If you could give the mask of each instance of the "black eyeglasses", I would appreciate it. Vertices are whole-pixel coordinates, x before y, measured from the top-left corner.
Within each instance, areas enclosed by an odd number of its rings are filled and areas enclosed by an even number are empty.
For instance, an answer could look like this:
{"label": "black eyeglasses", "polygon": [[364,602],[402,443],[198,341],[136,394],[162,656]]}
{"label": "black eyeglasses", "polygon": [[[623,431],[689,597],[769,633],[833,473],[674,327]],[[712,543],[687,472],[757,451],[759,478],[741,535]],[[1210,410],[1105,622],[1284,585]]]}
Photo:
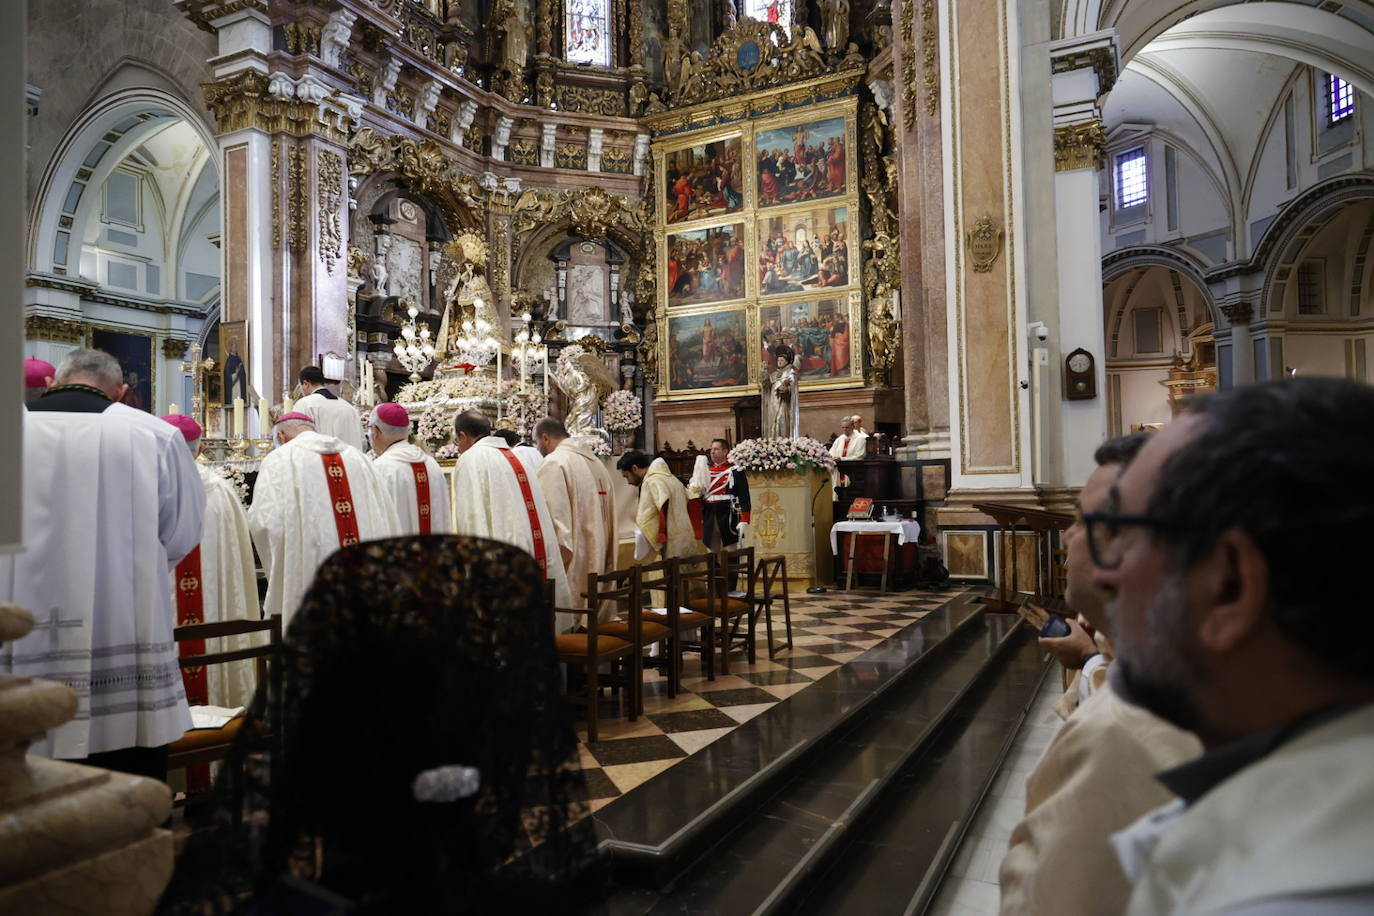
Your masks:
{"label": "black eyeglasses", "polygon": [[1180,531],[1187,527],[1177,521],[1147,516],[1135,516],[1093,512],[1082,516],[1088,548],[1092,562],[1099,568],[1113,570],[1120,566],[1123,554],[1120,550],[1113,551],[1111,546],[1124,527],[1145,527],[1165,531]]}

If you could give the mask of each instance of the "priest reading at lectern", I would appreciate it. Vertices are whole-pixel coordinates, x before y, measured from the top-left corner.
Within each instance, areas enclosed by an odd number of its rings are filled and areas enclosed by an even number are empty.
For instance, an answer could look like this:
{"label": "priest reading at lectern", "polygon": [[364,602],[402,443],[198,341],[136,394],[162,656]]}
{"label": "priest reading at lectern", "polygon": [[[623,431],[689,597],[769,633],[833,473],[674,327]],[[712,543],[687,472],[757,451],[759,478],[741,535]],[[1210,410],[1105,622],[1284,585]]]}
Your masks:
{"label": "priest reading at lectern", "polygon": [[453,532],[448,483],[438,462],[430,455],[410,442],[411,422],[406,410],[397,403],[382,403],[374,409],[370,418],[368,433],[374,455],[373,466],[391,502],[399,524],[397,536],[421,534],[449,534]]}
{"label": "priest reading at lectern", "polygon": [[[830,446],[830,454],[838,461],[863,459],[866,454],[867,433],[858,426],[860,418],[857,414],[840,418],[841,432]],[[849,477],[836,469],[831,471],[832,481],[832,491],[849,484]]]}
{"label": "priest reading at lectern", "polygon": [[[554,580],[556,607],[573,607],[571,591],[556,537],[555,528],[538,481],[501,437],[492,435],[491,421],[479,411],[469,410],[456,415],[454,441],[460,453],[454,480],[455,529],[457,534],[487,538],[517,546],[533,556],[544,578]],[[570,629],[576,621],[571,615],[563,615],[554,623],[559,633]]]}
{"label": "priest reading at lectern", "polygon": [[319,433],[309,415],[292,411],[279,418],[273,429],[279,445],[262,459],[248,516],[253,539],[268,575],[269,585],[263,613],[282,615],[286,627],[321,562],[340,547],[393,536],[399,526],[388,496],[365,454],[336,438]]}
{"label": "priest reading at lectern", "polygon": [[[206,496],[203,534],[199,544],[178,563],[173,574],[173,596],[177,626],[260,618],[255,567],[247,515],[231,483],[206,463],[195,464]],[[183,670],[188,701],[192,706],[211,705],[226,707],[248,706],[257,688],[253,660],[244,660]],[[193,457],[202,451],[202,426],[190,416],[172,413],[161,418],[180,431]],[[249,634],[206,641],[205,652],[237,651],[265,643],[266,634]]]}

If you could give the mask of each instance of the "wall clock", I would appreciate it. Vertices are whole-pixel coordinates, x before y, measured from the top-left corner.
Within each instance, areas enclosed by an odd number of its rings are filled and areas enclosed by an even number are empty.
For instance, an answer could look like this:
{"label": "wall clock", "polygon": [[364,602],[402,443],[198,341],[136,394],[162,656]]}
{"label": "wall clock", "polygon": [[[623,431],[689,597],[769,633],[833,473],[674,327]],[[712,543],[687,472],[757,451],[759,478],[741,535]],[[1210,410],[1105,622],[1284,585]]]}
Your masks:
{"label": "wall clock", "polygon": [[1068,354],[1065,360],[1065,397],[1070,400],[1091,399],[1097,397],[1096,386],[1095,360],[1091,353],[1080,347]]}

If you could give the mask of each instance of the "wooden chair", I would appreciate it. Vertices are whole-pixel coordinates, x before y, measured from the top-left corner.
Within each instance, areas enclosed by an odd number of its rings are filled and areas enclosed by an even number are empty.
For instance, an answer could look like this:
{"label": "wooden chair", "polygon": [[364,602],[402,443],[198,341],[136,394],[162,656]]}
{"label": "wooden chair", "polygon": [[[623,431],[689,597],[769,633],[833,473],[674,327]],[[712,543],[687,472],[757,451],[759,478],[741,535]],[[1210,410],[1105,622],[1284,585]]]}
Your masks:
{"label": "wooden chair", "polygon": [[[667,674],[670,697],[676,697],[681,688],[682,657],[684,649],[694,647],[700,651],[703,643],[711,643],[712,639],[704,638],[700,641],[689,641],[683,638],[688,633],[705,629],[714,635],[714,617],[682,608],[678,559],[668,558],[653,564],[640,567],[642,596],[646,606],[658,607],[660,601],[667,613],[661,616],[654,614],[655,621],[665,624],[669,636],[662,662]],[[713,652],[703,651],[703,662],[708,671],[708,679],[714,680]]]}
{"label": "wooden chair", "polygon": [[[627,717],[632,721],[638,717],[637,692],[633,685],[640,666],[635,663],[636,649],[631,641],[600,633],[596,610],[600,602],[591,602],[591,609],[559,608],[555,606],[553,580],[545,580],[546,593],[551,616],[561,613],[586,617],[588,623],[582,631],[554,636],[558,661],[571,667],[579,666],[583,669],[584,683],[580,696],[568,691],[568,702],[586,707],[588,743],[598,740],[599,695],[602,684],[624,687]],[[638,575],[636,569],[611,574],[606,578],[619,577],[618,588],[606,590],[595,589],[599,595],[611,601],[620,596],[631,606],[638,601]],[[622,673],[603,676],[598,669],[606,665],[614,665],[621,662]],[[634,670],[633,676],[624,670],[627,666]],[[609,594],[623,591],[623,596]]]}
{"label": "wooden chair", "polygon": [[[750,620],[751,639],[759,614],[764,615],[769,658],[774,657],[779,650],[792,648],[792,625],[790,613],[790,600],[784,555],[760,558],[757,568],[757,579],[761,594],[755,597],[754,610]],[[774,644],[772,606],[779,596],[782,601],[784,614],[786,642],[780,645]],[[780,585],[780,596],[776,593]]]}
{"label": "wooden chair", "polygon": [[697,643],[682,643],[682,650],[700,652],[702,659],[702,664],[708,680],[715,680],[714,650],[716,642],[716,602],[721,593],[717,573],[717,557],[712,552],[686,558],[677,558],[677,604],[691,614],[691,628],[700,627],[701,637]]}
{"label": "wooden chair", "polygon": [[[728,652],[735,640],[742,638],[745,644],[748,662],[752,664],[756,661],[754,627],[758,612],[756,591],[757,581],[757,568],[755,564],[755,548],[735,546],[721,551],[718,557],[718,570],[726,588],[727,609],[730,602],[741,601],[747,605],[743,612],[732,616],[730,628],[724,641]],[[742,635],[739,631],[741,622],[746,623],[746,630]]]}
{"label": "wooden chair", "polygon": [[[742,560],[729,558],[733,554],[747,562],[751,594],[753,579],[753,547],[724,552],[720,556],[709,554],[708,570],[704,578],[695,570],[689,575],[688,560],[680,560],[680,577],[686,597],[682,604],[689,610],[709,615],[715,623],[714,642],[721,647],[721,672],[728,676],[730,650],[741,619],[747,619],[752,610],[751,601],[729,595],[727,564],[738,573],[744,570],[735,564]],[[689,587],[689,582],[697,587]]]}
{"label": "wooden chair", "polygon": [[[618,605],[623,602],[631,606],[624,608],[624,615],[615,620],[597,623],[599,633],[624,640],[637,649],[633,672],[630,676],[636,701],[633,718],[643,712],[642,674],[646,652],[657,644],[667,643],[671,634],[668,622],[645,618],[642,598],[644,594],[643,567],[632,567],[631,570],[618,571],[603,575],[589,574],[587,578],[587,590],[583,593],[589,607],[602,607],[608,604]],[[619,582],[626,574],[633,571],[638,577],[636,597],[628,599],[623,597]],[[670,693],[675,696],[674,686],[670,681]],[[610,585],[609,590],[602,586]]]}
{"label": "wooden chair", "polygon": [[[255,658],[259,689],[265,683],[269,684],[271,702],[279,702],[280,692],[275,664],[269,666],[268,661],[277,651],[282,641],[282,622],[280,614],[266,619],[249,619],[179,626],[174,629],[175,642],[197,641],[262,632],[268,632],[268,641],[264,645],[236,650],[184,656],[178,659],[179,668],[204,667]],[[168,771],[198,764],[216,762],[225,758],[244,721],[245,716],[237,716],[218,729],[191,729],[168,747]],[[182,802],[188,804],[194,800],[189,794]]]}

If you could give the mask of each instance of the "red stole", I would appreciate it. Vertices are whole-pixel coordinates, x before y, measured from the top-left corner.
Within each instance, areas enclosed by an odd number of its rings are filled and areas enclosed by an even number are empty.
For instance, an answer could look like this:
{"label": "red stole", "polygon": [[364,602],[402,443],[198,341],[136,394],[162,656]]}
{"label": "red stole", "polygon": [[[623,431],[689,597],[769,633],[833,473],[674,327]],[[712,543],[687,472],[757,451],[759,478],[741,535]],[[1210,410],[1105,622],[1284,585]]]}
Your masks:
{"label": "red stole", "polygon": [[848,448],[852,440],[851,438],[845,438],[844,443],[842,450],[841,457],[847,457]]}
{"label": "red stole", "polygon": [[358,525],[342,454],[321,454],[323,463],[339,541],[341,547],[350,546],[360,542]]}
{"label": "red stole", "polygon": [[[204,597],[200,546],[198,545],[177,564],[174,576],[177,626],[204,623]],[[208,680],[206,668],[200,665],[180,669],[188,705],[195,706],[208,705]],[[187,788],[190,793],[206,793],[211,789],[209,763],[193,765],[187,768]],[[187,640],[178,643],[178,654],[182,657],[204,654],[206,650],[205,640]]]}
{"label": "red stole", "polygon": [[426,464],[422,461],[410,463],[415,481],[420,533],[425,534],[431,533],[431,509],[429,479]]}
{"label": "red stole", "polygon": [[547,578],[547,558],[542,530],[528,477],[518,458],[508,449],[497,449],[508,460],[519,484],[526,508],[533,541],[533,555],[539,566],[542,578]]}

